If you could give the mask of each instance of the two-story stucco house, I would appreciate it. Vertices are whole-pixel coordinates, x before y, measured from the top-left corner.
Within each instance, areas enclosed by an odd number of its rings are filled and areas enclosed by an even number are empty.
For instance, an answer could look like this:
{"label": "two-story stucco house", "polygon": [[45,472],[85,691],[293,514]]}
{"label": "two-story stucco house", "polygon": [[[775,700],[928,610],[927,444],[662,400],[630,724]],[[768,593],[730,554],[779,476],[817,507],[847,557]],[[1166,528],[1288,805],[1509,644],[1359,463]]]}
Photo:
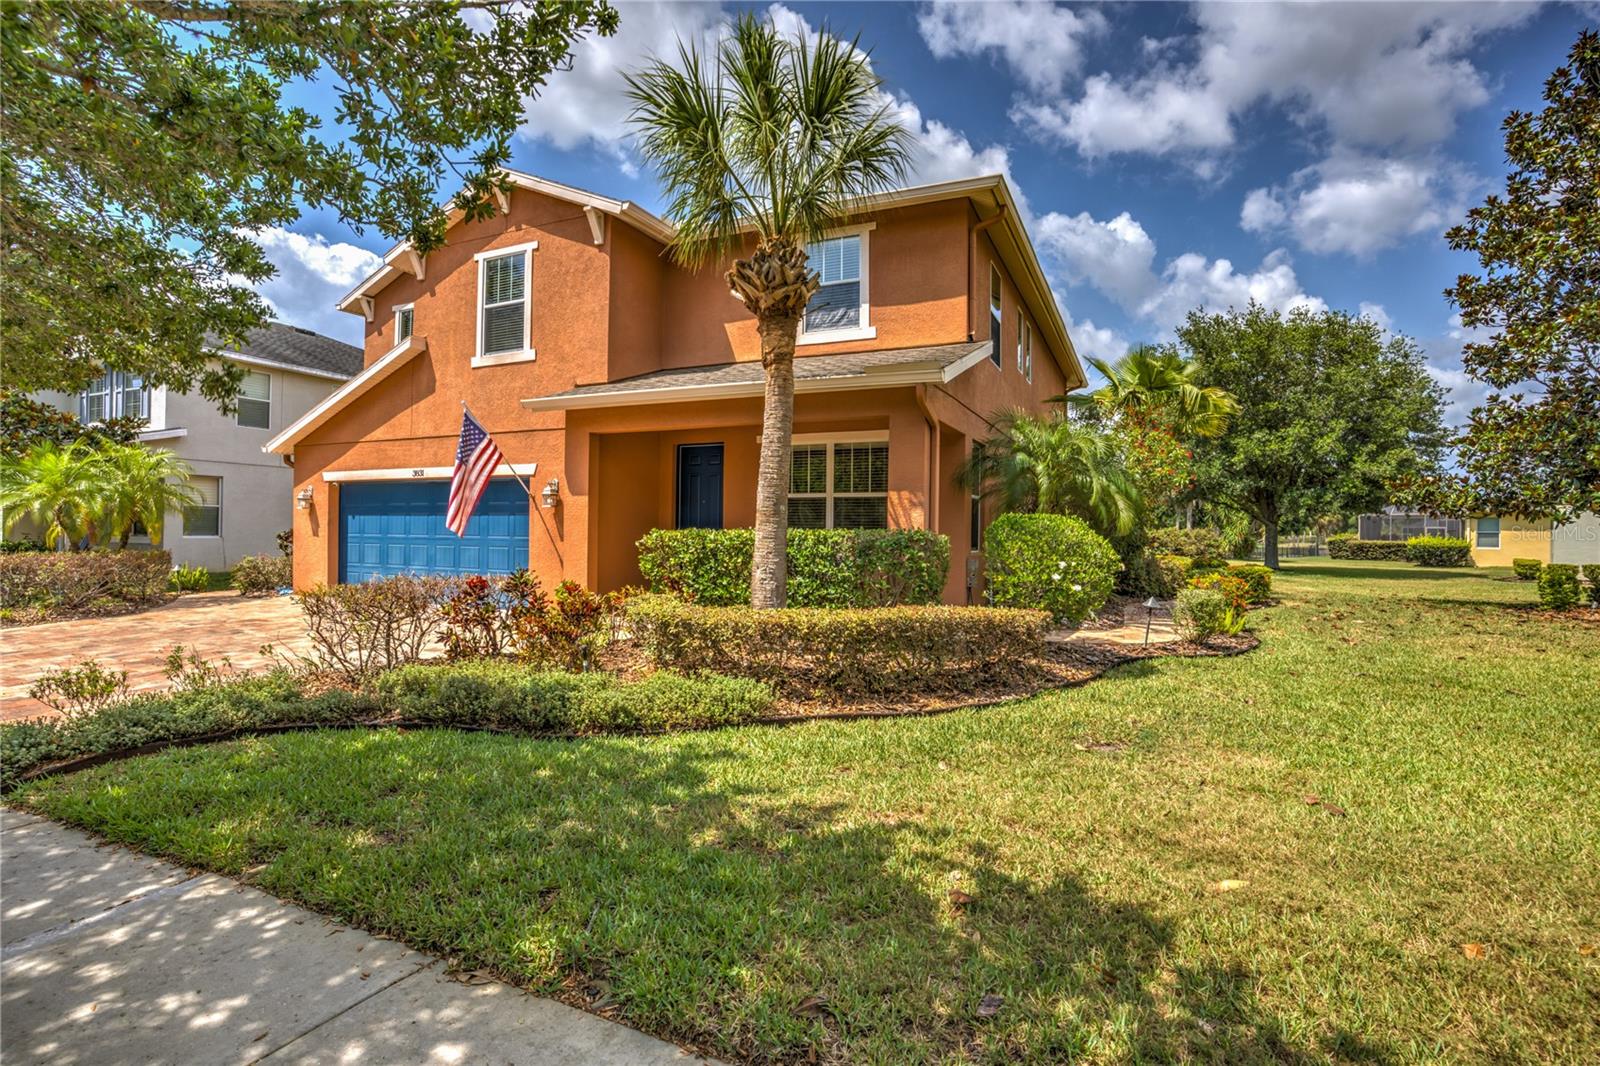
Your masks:
{"label": "two-story stucco house", "polygon": [[[278,322],[253,332],[240,350],[217,348],[216,357],[238,363],[246,372],[236,412],[224,414],[213,401],[163,388],[150,388],[135,376],[109,372],[80,394],[45,393],[41,398],[89,423],[120,416],[145,418],[139,442],[173,451],[193,468],[192,486],[200,493],[203,506],[166,516],[162,547],[170,551],[175,565],[198,565],[224,571],[245,555],[277,552],[277,534],[291,527],[293,473],[281,457],[263,453],[263,445],[314,408],[363,368],[361,348],[310,331]],[[148,538],[136,533],[131,546],[149,545]]]}
{"label": "two-story stucco house", "polygon": [[[365,579],[402,572],[499,572],[527,565],[548,585],[567,578],[601,590],[640,582],[634,542],[651,528],[752,525],[763,383],[754,319],[728,291],[722,266],[691,273],[665,253],[673,227],[637,206],[527,175],[510,174],[511,189],[488,221],[453,220],[445,245],[424,257],[403,243],[338,305],[366,320],[365,369],[266,445],[294,465],[295,586]],[[810,249],[822,286],[808,309],[799,339],[790,522],[795,527],[922,527],[948,534],[954,555],[946,599],[968,601],[983,518],[956,471],[1005,408],[1045,409],[1050,399],[1085,383],[1063,320],[1005,181],[995,176],[896,191],[863,200],[849,222]],[[506,458],[463,539],[444,527],[446,494],[464,402],[496,439]],[[530,480],[532,500],[510,474]]]}

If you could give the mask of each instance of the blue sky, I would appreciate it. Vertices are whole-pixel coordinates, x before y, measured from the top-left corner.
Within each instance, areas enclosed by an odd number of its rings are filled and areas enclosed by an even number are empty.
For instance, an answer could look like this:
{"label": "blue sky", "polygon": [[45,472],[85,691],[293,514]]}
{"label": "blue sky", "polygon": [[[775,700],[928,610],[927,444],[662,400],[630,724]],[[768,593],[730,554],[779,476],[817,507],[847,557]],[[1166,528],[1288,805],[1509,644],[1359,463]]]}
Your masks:
{"label": "blue sky", "polygon": [[[991,3],[815,4],[622,3],[619,34],[577,44],[572,70],[555,74],[541,97],[528,103],[513,155],[514,167],[658,208],[657,188],[628,143],[621,73],[684,39],[713,40],[742,6],[768,13],[790,32],[860,36],[895,111],[915,138],[918,182],[1004,171],[1025,201],[1029,225],[1081,353],[1114,357],[1134,342],[1165,339],[1190,308],[1239,306],[1251,297],[1282,309],[1302,304],[1363,312],[1421,342],[1440,381],[1451,390],[1451,420],[1458,421],[1482,391],[1459,373],[1461,333],[1441,292],[1472,260],[1448,249],[1441,233],[1504,178],[1499,125],[1508,110],[1538,108],[1543,83],[1585,25],[1600,23],[1600,4],[1044,4],[999,0]],[[357,342],[361,323],[330,306],[391,243],[376,231],[356,234],[327,215],[308,214],[289,230],[262,234],[281,275],[261,288],[284,319]],[[293,102],[329,115],[332,91],[315,83],[294,87]]]}

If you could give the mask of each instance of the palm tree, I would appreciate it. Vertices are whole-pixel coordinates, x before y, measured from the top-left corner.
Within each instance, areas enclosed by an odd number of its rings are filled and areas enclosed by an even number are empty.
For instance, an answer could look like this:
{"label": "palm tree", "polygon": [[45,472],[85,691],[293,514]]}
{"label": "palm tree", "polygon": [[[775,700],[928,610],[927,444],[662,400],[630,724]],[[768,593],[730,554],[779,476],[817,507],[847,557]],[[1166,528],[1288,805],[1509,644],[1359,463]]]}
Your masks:
{"label": "palm tree", "polygon": [[1069,405],[1103,416],[1123,415],[1136,421],[1150,414],[1162,417],[1177,436],[1219,437],[1240,406],[1232,394],[1218,387],[1198,385],[1199,363],[1185,358],[1173,347],[1137,346],[1114,363],[1093,356],[1088,361],[1107,380],[1105,385],[1091,393],[1063,397]]}
{"label": "palm tree", "polygon": [[659,171],[676,231],[671,250],[676,260],[693,269],[738,254],[725,276],[734,296],[756,317],[766,378],[758,475],[751,602],[757,608],[782,607],[785,599],[785,557],[794,406],[793,362],[799,322],[820,281],[808,264],[807,245],[848,217],[854,199],[901,183],[908,160],[908,134],[890,113],[889,101],[863,52],[823,32],[816,41],[783,38],[772,25],[745,14],[711,60],[680,41],[677,66],[659,60],[628,78],[643,157]]}
{"label": "palm tree", "polygon": [[1017,409],[999,416],[994,431],[959,472],[963,481],[987,497],[997,498],[1003,510],[1076,514],[1104,536],[1122,536],[1136,528],[1143,506],[1136,484],[1124,465],[1120,448],[1109,436],[1092,426],[1058,412],[1041,416]]}
{"label": "palm tree", "polygon": [[81,440],[69,443],[45,442],[20,455],[9,454],[0,460],[0,509],[5,515],[5,529],[8,535],[23,518],[30,518],[43,529],[46,540],[52,542],[64,537],[74,549],[95,534],[104,499],[106,473],[99,454],[93,447]]}
{"label": "palm tree", "polygon": [[101,453],[104,466],[103,500],[108,538],[117,540],[119,547],[126,548],[136,522],[142,523],[155,547],[161,544],[165,517],[168,512],[196,506],[201,502],[200,494],[188,484],[193,468],[169,450],[148,448],[136,445],[107,445]]}

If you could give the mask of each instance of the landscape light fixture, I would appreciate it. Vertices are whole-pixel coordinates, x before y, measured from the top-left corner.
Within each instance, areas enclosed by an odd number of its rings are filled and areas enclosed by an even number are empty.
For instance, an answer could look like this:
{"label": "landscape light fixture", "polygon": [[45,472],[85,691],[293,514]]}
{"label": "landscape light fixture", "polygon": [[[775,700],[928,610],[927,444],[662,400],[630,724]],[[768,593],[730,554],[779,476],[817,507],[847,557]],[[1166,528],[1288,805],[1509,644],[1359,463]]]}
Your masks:
{"label": "landscape light fixture", "polygon": [[1155,596],[1151,596],[1143,604],[1147,611],[1147,620],[1143,643],[1147,647],[1149,640],[1150,632],[1154,609],[1160,606],[1160,602]]}

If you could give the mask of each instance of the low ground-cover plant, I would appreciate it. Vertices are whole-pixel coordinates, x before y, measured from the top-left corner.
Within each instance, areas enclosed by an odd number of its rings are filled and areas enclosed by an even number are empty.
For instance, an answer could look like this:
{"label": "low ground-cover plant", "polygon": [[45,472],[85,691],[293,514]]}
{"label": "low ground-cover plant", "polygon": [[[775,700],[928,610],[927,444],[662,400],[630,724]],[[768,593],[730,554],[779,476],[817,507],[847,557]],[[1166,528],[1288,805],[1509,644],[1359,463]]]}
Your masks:
{"label": "low ground-cover plant", "polygon": [[631,630],[658,667],[685,670],[707,669],[724,675],[762,679],[797,695],[816,690],[839,695],[882,694],[932,689],[970,690],[1022,670],[1040,654],[1047,614],[1032,610],[924,606],[869,609],[793,608],[757,611],[746,607],[703,607],[665,596],[650,595],[631,598],[626,609]]}
{"label": "low ground-cover plant", "polygon": [[1173,610],[1174,627],[1184,639],[1198,643],[1204,643],[1218,636],[1235,634],[1242,630],[1245,619],[1244,611],[1230,603],[1223,593],[1213,588],[1188,588],[1179,592]]}
{"label": "low ground-cover plant", "polygon": [[1105,603],[1122,563],[1111,544],[1080,519],[1064,515],[1010,513],[993,520],[986,532],[985,556],[989,598],[995,606],[1046,611],[1057,624],[1076,626]]}
{"label": "low ground-cover plant", "polygon": [[289,557],[258,554],[244,557],[237,561],[231,573],[231,586],[243,596],[261,596],[274,595],[281,589],[292,585],[292,561]]}
{"label": "low ground-cover plant", "polygon": [[172,568],[170,554],[164,550],[138,551],[33,552],[0,554],[0,607],[77,611],[108,601],[114,604],[143,605],[158,602],[165,597]]}
{"label": "low ground-cover plant", "polygon": [[1452,567],[1472,567],[1469,541],[1463,538],[1431,536],[1410,537],[1405,543],[1406,558],[1410,561],[1423,566]]}
{"label": "low ground-cover plant", "polygon": [[1517,558],[1512,561],[1513,574],[1520,580],[1537,581],[1544,563],[1539,560],[1535,559]]}
{"label": "low ground-cover plant", "polygon": [[439,629],[439,609],[454,591],[455,583],[445,578],[404,575],[361,584],[321,585],[296,595],[305,615],[313,648],[312,663],[355,685],[367,685],[384,670],[418,660]]}
{"label": "low ground-cover plant", "polygon": [[696,728],[749,722],[767,713],[773,701],[773,691],[765,682],[706,674],[690,677],[662,670],[637,681],[623,681],[610,674],[536,670],[507,661],[483,660],[441,665],[417,664],[388,672],[378,681],[377,692],[386,709],[402,719],[557,734]]}
{"label": "low ground-cover plant", "polygon": [[474,575],[460,582],[441,604],[439,615],[442,627],[440,638],[450,659],[457,660],[513,655],[523,662],[572,670],[587,670],[600,650],[614,635],[622,599],[618,593],[595,593],[572,581],[562,582],[551,596],[544,592],[536,576],[523,569],[496,580]]}
{"label": "low ground-cover plant", "polygon": [[179,592],[198,592],[207,590],[210,583],[210,573],[207,568],[196,564],[173,567],[169,579],[170,589]]}
{"label": "low ground-cover plant", "polygon": [[1330,558],[1337,560],[1387,561],[1408,561],[1406,541],[1361,540],[1354,534],[1344,533],[1328,537],[1326,542]]}
{"label": "low ground-cover plant", "polygon": [[1579,569],[1576,565],[1552,563],[1543,567],[1538,578],[1538,594],[1541,607],[1548,610],[1568,610],[1579,605],[1582,595],[1579,580]]}
{"label": "low ground-cover plant", "polygon": [[[947,579],[950,557],[948,537],[925,530],[790,529],[787,544],[787,604],[796,607],[868,607],[937,603]],[[730,606],[748,603],[754,535],[751,529],[708,530],[704,529],[663,530],[652,530],[638,542],[640,570],[652,591],[676,595],[706,606]]]}
{"label": "low ground-cover plant", "polygon": [[125,698],[128,690],[126,670],[108,670],[91,658],[76,665],[46,672],[30,685],[28,692],[30,697],[48,706],[68,719],[74,719],[95,713]]}

